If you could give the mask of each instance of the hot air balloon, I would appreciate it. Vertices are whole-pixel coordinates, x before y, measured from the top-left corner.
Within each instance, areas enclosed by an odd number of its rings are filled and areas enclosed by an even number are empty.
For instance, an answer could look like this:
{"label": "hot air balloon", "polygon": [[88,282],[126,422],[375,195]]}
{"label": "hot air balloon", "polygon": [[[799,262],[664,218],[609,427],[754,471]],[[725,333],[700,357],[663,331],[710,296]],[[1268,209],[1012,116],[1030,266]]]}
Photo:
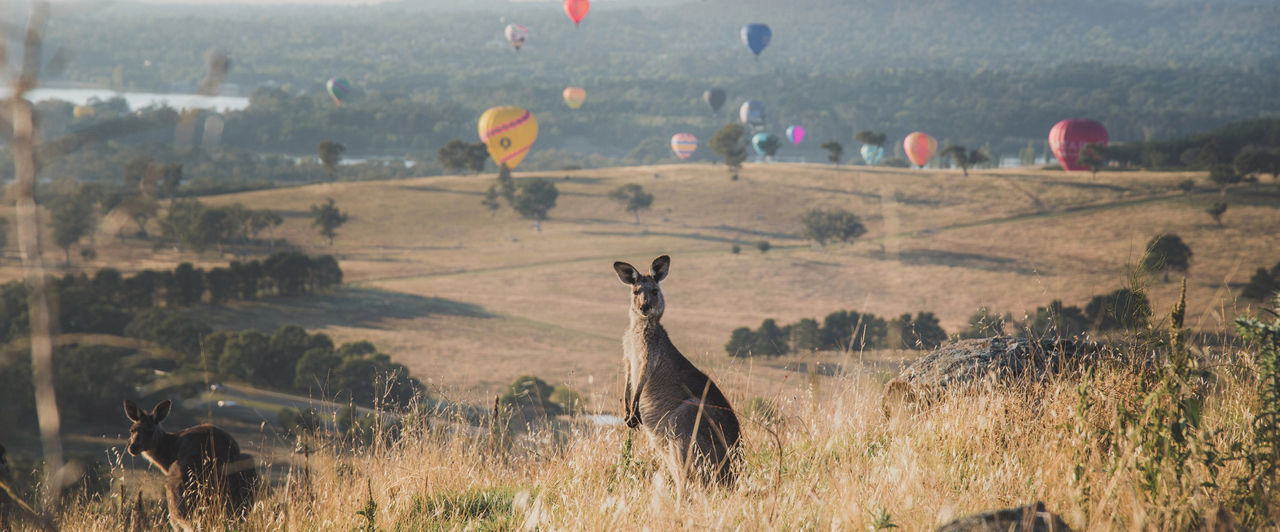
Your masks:
{"label": "hot air balloon", "polygon": [[563,6],[566,13],[573,22],[576,27],[587,14],[590,8],[590,4],[589,0],[564,0]]}
{"label": "hot air balloon", "polygon": [[563,98],[566,104],[572,109],[577,109],[581,107],[585,101],[587,94],[583,88],[577,87],[568,87],[563,92]]}
{"label": "hot air balloon", "polygon": [[726,94],[725,91],[719,88],[714,88],[704,92],[703,97],[704,101],[709,105],[714,113],[718,112],[725,102],[726,98]]}
{"label": "hot air balloon", "polygon": [[757,56],[766,48],[770,41],[771,37],[771,30],[767,25],[755,23],[745,25],[741,30],[740,34],[742,42]]}
{"label": "hot air balloon", "polygon": [[796,145],[800,144],[805,136],[805,128],[797,125],[787,128],[786,133],[787,137],[792,143]]}
{"label": "hot air balloon", "polygon": [[341,106],[351,90],[350,82],[344,78],[337,77],[331,79],[326,82],[326,88],[329,94],[336,104]]}
{"label": "hot air balloon", "polygon": [[89,105],[76,105],[73,109],[73,117],[78,119],[96,116],[96,108]]}
{"label": "hot air balloon", "polygon": [[774,144],[778,143],[777,137],[770,133],[761,132],[754,135],[751,141],[752,146],[757,153],[762,156],[766,156],[769,155],[768,150],[764,147],[768,144]]}
{"label": "hot air balloon", "polygon": [[1048,141],[1051,149],[1065,171],[1090,170],[1085,166],[1077,164],[1077,159],[1082,148],[1089,144],[1097,144],[1105,146],[1108,142],[1108,134],[1104,126],[1098,122],[1086,119],[1071,119],[1061,121],[1054,125],[1050,131]]}
{"label": "hot air balloon", "polygon": [[526,109],[509,106],[488,108],[481,116],[478,125],[479,137],[486,145],[490,155],[499,165],[504,164],[510,169],[515,169],[529,151],[537,136],[538,128],[536,118]]}
{"label": "hot air balloon", "polygon": [[680,133],[675,135],[671,139],[671,146],[672,150],[679,159],[686,160],[697,150],[698,142],[694,135],[687,133]]}
{"label": "hot air balloon", "polygon": [[907,157],[912,164],[922,167],[928,163],[937,151],[937,141],[934,137],[922,132],[913,132],[906,136],[903,142],[903,146]]}
{"label": "hot air balloon", "polygon": [[748,125],[757,126],[762,126],[765,122],[765,110],[764,106],[761,102],[753,100],[748,100],[741,105],[739,111],[739,117],[741,122]]}
{"label": "hot air balloon", "polygon": [[507,39],[515,49],[518,52],[530,35],[528,28],[520,24],[513,23],[506,26],[504,33]]}
{"label": "hot air balloon", "polygon": [[873,166],[877,165],[883,155],[884,151],[882,146],[871,144],[865,144],[860,148],[860,153],[868,165]]}

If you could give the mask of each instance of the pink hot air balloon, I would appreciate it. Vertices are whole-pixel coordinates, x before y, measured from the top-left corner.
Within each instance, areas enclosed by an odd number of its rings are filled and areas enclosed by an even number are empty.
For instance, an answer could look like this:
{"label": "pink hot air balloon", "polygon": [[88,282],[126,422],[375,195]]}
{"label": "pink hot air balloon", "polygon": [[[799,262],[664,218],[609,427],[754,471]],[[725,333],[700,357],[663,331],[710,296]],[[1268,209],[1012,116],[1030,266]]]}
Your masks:
{"label": "pink hot air balloon", "polygon": [[590,0],[564,0],[563,6],[566,13],[573,22],[577,27],[581,21],[587,14],[590,8]]}
{"label": "pink hot air balloon", "polygon": [[913,132],[906,136],[903,143],[904,150],[911,163],[922,167],[927,164],[937,151],[937,141],[934,137],[922,132]]}
{"label": "pink hot air balloon", "polygon": [[787,128],[786,133],[788,138],[793,144],[798,145],[803,141],[806,133],[804,127],[797,125]]}
{"label": "pink hot air balloon", "polygon": [[1065,171],[1077,171],[1090,170],[1087,166],[1076,164],[1080,152],[1086,145],[1096,144],[1105,146],[1108,142],[1108,134],[1104,126],[1098,122],[1086,119],[1071,119],[1061,121],[1053,126],[1048,137],[1049,146]]}

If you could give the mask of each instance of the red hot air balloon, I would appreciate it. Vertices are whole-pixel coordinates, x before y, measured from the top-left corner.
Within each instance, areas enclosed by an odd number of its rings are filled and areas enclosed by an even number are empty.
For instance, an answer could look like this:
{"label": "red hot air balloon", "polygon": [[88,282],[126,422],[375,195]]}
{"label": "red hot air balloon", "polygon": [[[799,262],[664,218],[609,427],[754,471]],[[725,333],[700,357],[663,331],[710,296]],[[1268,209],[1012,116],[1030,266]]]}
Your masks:
{"label": "red hot air balloon", "polygon": [[587,14],[590,8],[590,0],[564,0],[563,6],[566,13],[573,22],[576,27]]}
{"label": "red hot air balloon", "polygon": [[922,132],[912,132],[904,140],[903,144],[904,150],[911,163],[921,167],[928,163],[937,151],[938,144],[936,139],[930,135]]}
{"label": "red hot air balloon", "polygon": [[1108,134],[1103,125],[1096,121],[1085,119],[1071,119],[1061,121],[1054,125],[1049,134],[1048,141],[1051,149],[1065,171],[1077,171],[1090,170],[1085,166],[1076,163],[1080,152],[1086,145],[1096,144],[1105,146],[1108,142]]}

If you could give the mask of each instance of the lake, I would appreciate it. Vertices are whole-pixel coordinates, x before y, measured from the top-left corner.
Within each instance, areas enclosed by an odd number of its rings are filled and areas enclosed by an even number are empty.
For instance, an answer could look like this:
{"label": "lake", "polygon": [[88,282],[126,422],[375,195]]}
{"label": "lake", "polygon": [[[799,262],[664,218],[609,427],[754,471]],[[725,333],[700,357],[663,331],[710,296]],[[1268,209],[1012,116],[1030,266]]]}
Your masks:
{"label": "lake", "polygon": [[[78,105],[84,105],[92,99],[107,100],[116,97],[123,97],[132,110],[154,105],[165,104],[176,109],[210,109],[220,111],[243,110],[249,106],[248,97],[220,96],[204,96],[195,94],[156,93],[134,92],[120,92],[107,89],[81,88],[40,88],[28,92],[28,99],[34,102],[50,100],[62,100]],[[0,98],[7,98],[13,91],[3,87],[0,91]]]}

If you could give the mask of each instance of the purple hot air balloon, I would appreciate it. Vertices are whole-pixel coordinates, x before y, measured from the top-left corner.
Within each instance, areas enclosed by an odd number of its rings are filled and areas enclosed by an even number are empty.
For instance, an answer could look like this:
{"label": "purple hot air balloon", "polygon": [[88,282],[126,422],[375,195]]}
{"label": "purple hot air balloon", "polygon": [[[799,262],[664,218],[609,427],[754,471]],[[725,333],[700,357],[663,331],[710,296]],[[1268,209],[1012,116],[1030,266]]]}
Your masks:
{"label": "purple hot air balloon", "polygon": [[786,134],[788,139],[796,145],[800,144],[803,140],[805,136],[805,131],[804,127],[797,125],[787,127]]}

